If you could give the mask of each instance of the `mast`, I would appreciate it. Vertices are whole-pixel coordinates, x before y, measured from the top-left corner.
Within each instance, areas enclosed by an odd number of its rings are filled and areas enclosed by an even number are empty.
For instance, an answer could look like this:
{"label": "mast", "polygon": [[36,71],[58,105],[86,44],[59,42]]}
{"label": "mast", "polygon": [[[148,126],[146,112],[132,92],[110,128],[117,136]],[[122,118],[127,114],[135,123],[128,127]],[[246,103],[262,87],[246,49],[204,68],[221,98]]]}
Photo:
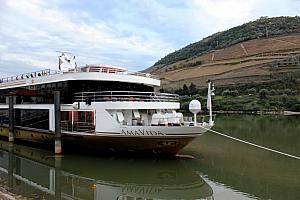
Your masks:
{"label": "mast", "polygon": [[208,85],[207,100],[207,108],[209,111],[209,125],[213,126],[214,124],[212,113],[212,96],[214,96],[213,90],[214,92],[215,88],[214,90],[214,85],[209,79],[208,81]]}

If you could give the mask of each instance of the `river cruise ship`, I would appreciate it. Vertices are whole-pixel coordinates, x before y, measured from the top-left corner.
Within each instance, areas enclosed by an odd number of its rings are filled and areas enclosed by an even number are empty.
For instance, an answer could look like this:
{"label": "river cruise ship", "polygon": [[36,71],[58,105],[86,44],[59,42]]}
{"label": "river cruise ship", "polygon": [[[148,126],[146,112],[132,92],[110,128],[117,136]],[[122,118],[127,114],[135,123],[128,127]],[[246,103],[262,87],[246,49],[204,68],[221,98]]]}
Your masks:
{"label": "river cruise ship", "polygon": [[150,74],[137,72],[131,73],[124,68],[105,65],[88,65],[78,68],[74,59],[63,53],[59,58],[59,70],[55,71],[50,69],[27,73],[0,79],[0,136],[9,137],[9,99],[13,99],[14,133],[15,140],[23,140],[41,143],[54,144],[55,135],[54,104],[53,91],[60,91],[60,122],[62,137],[62,146],[74,146],[78,149],[85,149],[108,150],[112,152],[135,152],[155,154],[174,155],[191,141],[211,128],[214,124],[211,111],[211,96],[214,90],[211,82],[208,83],[208,107],[210,112],[209,121],[197,122],[196,115],[200,110],[201,104],[195,100],[189,105],[194,115],[194,120],[189,120],[177,111],[180,107],[178,95],[172,94],[155,92],[155,88],[160,86],[160,78]]}

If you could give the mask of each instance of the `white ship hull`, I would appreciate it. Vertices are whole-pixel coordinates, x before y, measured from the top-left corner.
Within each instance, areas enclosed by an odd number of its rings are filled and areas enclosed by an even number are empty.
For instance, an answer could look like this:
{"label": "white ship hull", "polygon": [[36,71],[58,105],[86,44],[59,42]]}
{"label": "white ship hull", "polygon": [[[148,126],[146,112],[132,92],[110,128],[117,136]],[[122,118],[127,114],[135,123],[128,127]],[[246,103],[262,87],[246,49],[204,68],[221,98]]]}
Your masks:
{"label": "white ship hull", "polygon": [[[201,127],[147,127],[149,128],[141,127],[123,127],[120,132],[112,133],[95,133],[73,132],[62,132],[62,146],[65,151],[74,151],[98,154],[106,153],[129,154],[133,153],[135,154],[167,156],[175,155],[184,147],[194,139],[206,132],[210,127],[206,125],[205,129]],[[54,133],[50,131],[46,131],[21,127],[16,127],[15,130],[16,141],[22,141],[42,143],[50,145],[53,145],[55,139],[54,137]],[[8,127],[3,125],[0,129],[0,135],[8,139]]]}

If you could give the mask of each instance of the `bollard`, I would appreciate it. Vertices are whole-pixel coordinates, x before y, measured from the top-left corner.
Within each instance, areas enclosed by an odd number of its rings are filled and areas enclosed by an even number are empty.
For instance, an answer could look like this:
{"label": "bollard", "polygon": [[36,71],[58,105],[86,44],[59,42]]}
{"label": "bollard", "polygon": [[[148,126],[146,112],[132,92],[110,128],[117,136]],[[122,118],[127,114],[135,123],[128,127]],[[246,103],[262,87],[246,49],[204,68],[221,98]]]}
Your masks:
{"label": "bollard", "polygon": [[60,154],[62,153],[61,142],[61,119],[60,106],[61,108],[60,101],[60,92],[58,91],[54,91],[54,104],[55,126],[55,154]]}
{"label": "bollard", "polygon": [[9,96],[8,99],[9,97],[9,142],[13,142],[14,140],[15,135],[14,134],[14,105],[12,104],[14,104],[13,100],[14,102],[13,96]]}

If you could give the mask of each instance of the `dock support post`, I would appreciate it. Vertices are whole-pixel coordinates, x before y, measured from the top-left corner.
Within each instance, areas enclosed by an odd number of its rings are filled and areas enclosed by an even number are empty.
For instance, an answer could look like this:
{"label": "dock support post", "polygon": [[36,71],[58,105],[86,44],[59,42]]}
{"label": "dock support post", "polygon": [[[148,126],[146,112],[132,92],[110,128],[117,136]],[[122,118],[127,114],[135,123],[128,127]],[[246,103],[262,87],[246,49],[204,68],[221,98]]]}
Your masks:
{"label": "dock support post", "polygon": [[14,98],[12,95],[8,97],[9,99],[9,142],[13,142],[14,140],[15,135],[14,134],[14,104],[13,106],[14,102]]}
{"label": "dock support post", "polygon": [[61,142],[61,116],[60,109],[61,111],[60,98],[60,91],[54,91],[54,106],[55,124],[55,154],[60,154],[62,153]]}

